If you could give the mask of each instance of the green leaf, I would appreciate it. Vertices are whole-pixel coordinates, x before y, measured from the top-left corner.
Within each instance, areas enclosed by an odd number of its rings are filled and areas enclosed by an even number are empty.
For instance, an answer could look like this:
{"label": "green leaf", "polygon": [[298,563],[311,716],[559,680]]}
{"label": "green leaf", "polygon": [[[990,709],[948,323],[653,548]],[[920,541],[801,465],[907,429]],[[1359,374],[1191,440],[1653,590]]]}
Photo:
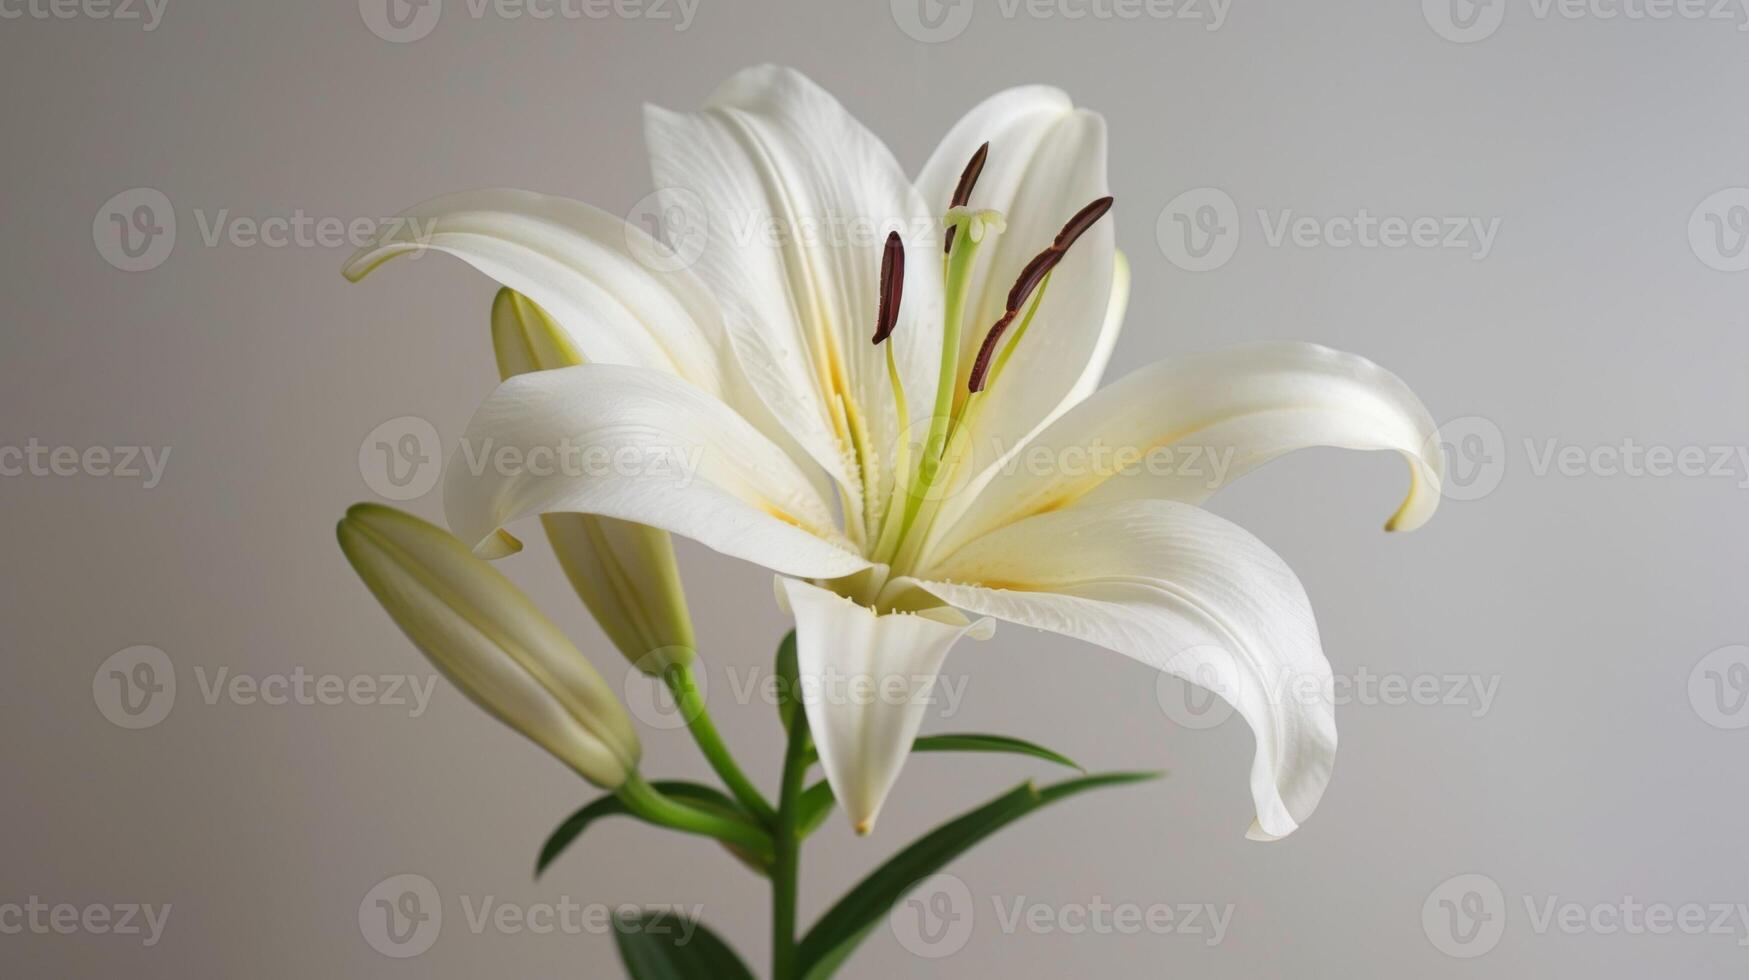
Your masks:
{"label": "green leaf", "polygon": [[1091,789],[1137,782],[1158,777],[1159,773],[1112,773],[1082,777],[1042,788],[1026,782],[1004,795],[937,828],[904,849],[864,879],[822,917],[802,940],[799,957],[805,980],[819,980],[832,975],[879,920],[922,879],[936,872],[961,854],[1006,825],[1049,804]]}
{"label": "green leaf", "polygon": [[[569,817],[551,834],[542,847],[535,872],[537,877],[590,825],[602,817],[629,814],[629,809],[617,796],[609,794],[587,804]],[[734,801],[719,791],[709,786],[682,781],[658,781],[652,784],[660,792],[726,815],[742,813]]]}
{"label": "green leaf", "polygon": [[936,752],[955,751],[1009,753],[1029,756],[1086,772],[1085,768],[1057,752],[1018,738],[998,735],[973,733],[955,733],[920,737],[913,743],[912,752]]}
{"label": "green leaf", "polygon": [[632,980],[697,980],[704,977],[713,980],[753,980],[753,975],[730,946],[700,923],[684,919],[672,913],[647,911],[616,915],[613,920],[617,945],[623,962]]}

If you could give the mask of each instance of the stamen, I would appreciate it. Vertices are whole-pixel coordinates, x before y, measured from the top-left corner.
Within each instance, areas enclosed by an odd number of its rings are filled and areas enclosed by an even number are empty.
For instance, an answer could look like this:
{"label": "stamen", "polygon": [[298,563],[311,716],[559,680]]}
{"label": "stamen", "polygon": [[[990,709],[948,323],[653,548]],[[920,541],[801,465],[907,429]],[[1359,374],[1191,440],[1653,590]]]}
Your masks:
{"label": "stamen", "polygon": [[883,252],[880,277],[879,306],[873,343],[878,346],[890,336],[896,324],[902,296],[904,273],[904,251],[902,242],[897,232],[892,230],[887,238]]}
{"label": "stamen", "polygon": [[969,392],[976,393],[983,391],[987,379],[990,363],[1000,339],[1014,319],[1017,311],[1010,308],[990,329],[980,347],[973,364],[968,384]]}
{"label": "stamen", "polygon": [[975,358],[968,382],[969,392],[982,392],[988,380],[990,363],[1000,340],[1026,301],[1062,260],[1070,247],[1110,209],[1114,199],[1109,195],[1089,203],[1072,216],[1055,237],[1052,244],[1026,264],[1008,294],[1003,315],[989,330]]}
{"label": "stamen", "polygon": [[[989,143],[985,141],[973,155],[962,172],[954,191],[949,208],[967,206],[972,191],[986,163],[989,147]],[[944,254],[950,253],[957,229],[951,225],[944,235]]]}

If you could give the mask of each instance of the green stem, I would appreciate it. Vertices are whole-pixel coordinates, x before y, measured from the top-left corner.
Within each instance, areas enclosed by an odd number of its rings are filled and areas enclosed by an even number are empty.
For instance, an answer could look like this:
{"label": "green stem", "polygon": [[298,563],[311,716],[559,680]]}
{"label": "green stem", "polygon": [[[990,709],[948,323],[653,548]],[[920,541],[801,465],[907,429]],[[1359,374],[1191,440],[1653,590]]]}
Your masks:
{"label": "green stem", "polygon": [[760,821],[768,826],[776,819],[776,812],[736,763],[714,726],[690,665],[677,665],[665,672],[664,677],[695,740],[711,766],[727,786],[736,799]]}
{"label": "green stem", "polygon": [[749,823],[705,812],[683,804],[663,794],[652,786],[636,771],[615,792],[632,812],[651,822],[685,832],[714,838],[743,847],[763,857],[772,854],[772,841],[765,832]]}
{"label": "green stem", "polygon": [[810,742],[805,714],[798,708],[792,720],[786,751],[776,829],[773,836],[774,858],[772,866],[773,980],[794,980],[797,974],[797,951],[796,930],[799,862],[802,833],[799,823],[800,807],[810,751]]}

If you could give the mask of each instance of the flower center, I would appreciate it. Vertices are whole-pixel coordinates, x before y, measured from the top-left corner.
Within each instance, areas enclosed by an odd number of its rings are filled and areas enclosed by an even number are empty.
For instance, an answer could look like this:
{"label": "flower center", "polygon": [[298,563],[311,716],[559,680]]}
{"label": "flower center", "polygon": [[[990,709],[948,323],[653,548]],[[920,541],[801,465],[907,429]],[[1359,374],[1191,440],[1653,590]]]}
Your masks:
{"label": "flower center", "polygon": [[[935,402],[925,437],[919,447],[911,445],[908,407],[892,346],[887,344],[886,359],[901,437],[895,451],[892,489],[871,559],[899,571],[914,564],[959,464],[967,455],[968,436],[983,408],[983,393],[997,381],[1026,335],[1055,271],[1070,247],[1112,207],[1111,196],[1093,201],[1073,215],[1045,249],[1024,265],[1009,292],[1002,316],[986,331],[966,378],[966,394],[959,394],[963,324],[975,258],[981,244],[1005,230],[1004,216],[996,211],[971,209],[970,198],[987,160],[990,145],[986,142],[973,154],[956,185],[946,214],[942,270],[945,298],[942,343]],[[888,235],[882,259],[879,305],[873,343],[881,345],[893,334],[902,297],[905,254],[897,232]]]}

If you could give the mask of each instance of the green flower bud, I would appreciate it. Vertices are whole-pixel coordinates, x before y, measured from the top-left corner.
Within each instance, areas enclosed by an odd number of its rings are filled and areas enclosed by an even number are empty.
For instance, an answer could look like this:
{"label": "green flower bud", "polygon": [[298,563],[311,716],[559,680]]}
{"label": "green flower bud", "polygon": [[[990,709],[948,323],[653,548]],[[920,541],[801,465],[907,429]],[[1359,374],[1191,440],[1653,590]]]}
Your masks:
{"label": "green flower bud", "polygon": [[338,524],[339,545],[363,581],[414,644],[473,701],[544,748],[598,786],[615,790],[637,769],[642,747],[630,720],[609,686],[567,638],[513,583],[446,531],[412,516],[382,505],[358,504]]}

